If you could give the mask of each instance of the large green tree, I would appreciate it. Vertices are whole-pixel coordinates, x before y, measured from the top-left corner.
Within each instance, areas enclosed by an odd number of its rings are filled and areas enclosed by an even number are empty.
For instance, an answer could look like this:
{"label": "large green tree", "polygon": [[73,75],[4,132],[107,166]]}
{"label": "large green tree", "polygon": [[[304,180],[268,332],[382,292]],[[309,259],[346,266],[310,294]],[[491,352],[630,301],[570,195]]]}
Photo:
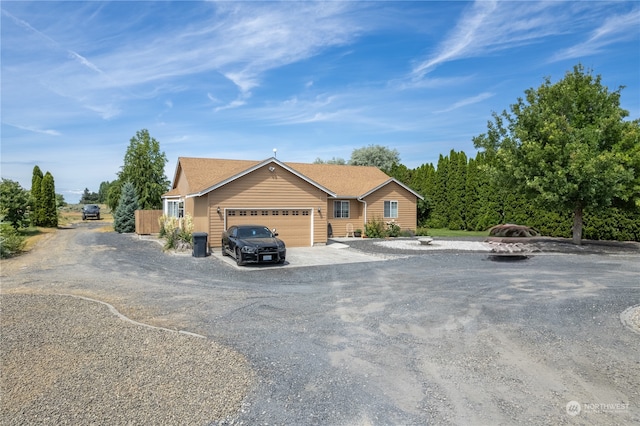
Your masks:
{"label": "large green tree", "polygon": [[124,158],[124,163],[118,175],[118,180],[110,185],[107,203],[115,212],[120,198],[123,182],[130,182],[135,189],[140,209],[162,209],[161,195],[169,189],[170,182],[164,174],[164,170],[167,160],[166,154],[160,150],[160,143],[150,136],[148,130],[144,129],[137,132],[131,139]]}
{"label": "large green tree", "polygon": [[106,203],[108,198],[108,194],[111,183],[107,181],[104,181],[100,183],[98,194],[98,202],[101,203]]}
{"label": "large green tree", "polygon": [[353,150],[349,163],[351,165],[370,166],[374,166],[386,172],[392,169],[393,165],[400,162],[399,152],[395,149],[390,149],[386,147],[378,145],[370,145],[365,147]]}
{"label": "large green tree", "polygon": [[25,226],[27,221],[27,215],[29,204],[29,192],[22,188],[19,183],[11,180],[2,178],[0,185],[0,222],[8,222],[16,229]]}
{"label": "large green tree", "polygon": [[612,92],[602,85],[601,76],[595,76],[578,64],[558,82],[553,84],[548,76],[539,88],[526,90],[524,99],[520,99],[500,115],[493,113],[493,122],[488,122],[488,132],[473,139],[475,145],[496,158],[492,163],[498,171],[503,183],[520,189],[540,205],[555,209],[560,207],[573,213],[572,236],[576,245],[581,243],[584,211],[601,209],[609,206],[615,198],[627,199],[633,196],[633,183],[637,178],[638,171],[630,166],[635,161],[623,142],[633,126],[623,120],[629,113],[620,107],[620,94],[622,87]]}

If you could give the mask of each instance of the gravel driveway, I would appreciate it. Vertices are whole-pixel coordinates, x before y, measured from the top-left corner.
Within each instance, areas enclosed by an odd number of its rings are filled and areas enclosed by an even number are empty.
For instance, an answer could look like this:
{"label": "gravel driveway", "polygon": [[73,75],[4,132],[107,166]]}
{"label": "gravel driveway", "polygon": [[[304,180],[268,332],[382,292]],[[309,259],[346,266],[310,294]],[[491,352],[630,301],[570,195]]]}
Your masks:
{"label": "gravel driveway", "polygon": [[[197,258],[164,254],[158,244],[125,235],[97,232],[98,223],[83,223],[57,233],[28,255],[2,262],[2,424],[64,423],[155,424],[409,425],[428,424],[640,424],[640,334],[621,321],[621,315],[640,303],[640,257],[637,250],[585,250],[579,254],[543,253],[519,262],[492,262],[485,253],[457,251],[420,252],[395,249],[354,239],[346,251],[367,250],[387,260],[294,268],[263,268],[249,271],[232,267],[216,257]],[[156,329],[122,320],[103,304],[58,294],[82,296],[110,304],[125,317]]]}

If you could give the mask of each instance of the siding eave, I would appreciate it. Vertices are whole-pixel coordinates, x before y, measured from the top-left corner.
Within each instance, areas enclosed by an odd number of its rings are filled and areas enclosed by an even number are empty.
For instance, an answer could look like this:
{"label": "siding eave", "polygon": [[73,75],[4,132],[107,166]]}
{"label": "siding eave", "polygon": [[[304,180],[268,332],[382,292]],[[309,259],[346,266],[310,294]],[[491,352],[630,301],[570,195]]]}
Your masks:
{"label": "siding eave", "polygon": [[359,199],[363,199],[380,189],[387,185],[391,183],[396,183],[404,189],[414,195],[419,199],[424,200],[424,197],[418,193],[414,191],[405,185],[394,178],[392,178],[363,194],[357,197]]}

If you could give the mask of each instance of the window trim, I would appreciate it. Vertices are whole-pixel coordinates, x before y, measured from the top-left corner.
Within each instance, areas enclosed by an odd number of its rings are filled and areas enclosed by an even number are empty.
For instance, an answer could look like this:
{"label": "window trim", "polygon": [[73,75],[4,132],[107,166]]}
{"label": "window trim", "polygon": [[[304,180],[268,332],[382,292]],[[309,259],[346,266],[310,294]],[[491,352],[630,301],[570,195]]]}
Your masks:
{"label": "window trim", "polygon": [[166,216],[171,217],[175,217],[180,218],[184,217],[184,201],[179,199],[167,199],[166,204]]}
{"label": "window trim", "polygon": [[[383,204],[383,217],[386,219],[397,219],[399,215],[399,204],[397,200],[385,200]],[[393,209],[392,207],[395,203],[395,217],[393,214]]]}
{"label": "window trim", "polygon": [[[334,200],[333,211],[333,217],[336,219],[349,219],[350,217],[350,201],[348,200]],[[347,207],[346,210],[346,216],[342,216],[345,210],[343,207],[344,205],[345,202]],[[340,215],[338,215],[338,212],[340,212]]]}

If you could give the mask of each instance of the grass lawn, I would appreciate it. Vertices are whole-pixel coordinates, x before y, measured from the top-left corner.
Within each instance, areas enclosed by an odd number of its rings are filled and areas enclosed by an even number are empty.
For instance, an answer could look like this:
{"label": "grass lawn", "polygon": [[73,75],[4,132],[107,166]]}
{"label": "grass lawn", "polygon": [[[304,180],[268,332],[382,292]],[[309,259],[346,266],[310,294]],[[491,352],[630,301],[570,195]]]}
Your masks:
{"label": "grass lawn", "polygon": [[429,236],[434,237],[487,237],[490,233],[487,231],[472,231],[452,230],[441,228],[443,229],[437,229],[429,228]]}

